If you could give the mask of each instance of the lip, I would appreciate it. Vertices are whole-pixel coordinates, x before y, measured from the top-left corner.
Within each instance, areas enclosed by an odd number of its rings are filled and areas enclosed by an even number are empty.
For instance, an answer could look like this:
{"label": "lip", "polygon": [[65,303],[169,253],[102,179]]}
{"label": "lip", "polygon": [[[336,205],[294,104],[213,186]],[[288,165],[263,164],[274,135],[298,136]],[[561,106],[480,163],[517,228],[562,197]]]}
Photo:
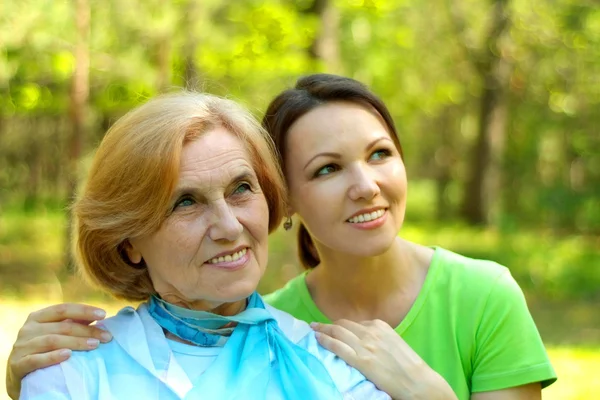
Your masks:
{"label": "lip", "polygon": [[206,260],[205,263],[208,263],[208,261],[214,258],[220,257],[222,256],[231,255],[240,251],[246,248],[250,249],[248,248],[250,247],[245,245],[241,245],[233,249],[224,251],[215,255],[214,255]]}
{"label": "lip", "polygon": [[205,262],[202,266],[208,267],[227,270],[231,271],[238,270],[244,267],[248,262],[250,260],[251,250],[248,246],[241,246],[235,250],[223,252],[213,258],[232,254],[241,250],[247,249],[246,253],[240,258],[234,261],[225,261],[218,263],[213,264],[209,262],[210,259]]}
{"label": "lip", "polygon": [[378,207],[374,207],[366,209],[361,210],[353,214],[345,220],[347,221],[352,218],[362,214],[374,212],[382,209],[385,211],[387,211],[387,207],[384,207],[380,206]]}
{"label": "lip", "polygon": [[[378,228],[384,224],[387,220],[388,215],[387,208],[383,208],[379,207],[381,208],[376,208],[369,212],[376,211],[382,209],[384,210],[384,214],[380,217],[374,220],[362,222],[353,223],[346,221],[351,227],[361,230],[370,230]],[[365,213],[370,211],[361,211],[360,213],[353,215],[353,217]]]}
{"label": "lip", "polygon": [[[236,271],[245,267],[250,259],[250,255],[252,250],[248,247],[241,246],[240,250],[247,249],[245,254],[241,257],[234,261],[222,261],[224,262],[214,264],[207,261],[203,264],[206,267],[222,269],[229,271]],[[226,255],[232,253],[227,252],[221,253]]]}

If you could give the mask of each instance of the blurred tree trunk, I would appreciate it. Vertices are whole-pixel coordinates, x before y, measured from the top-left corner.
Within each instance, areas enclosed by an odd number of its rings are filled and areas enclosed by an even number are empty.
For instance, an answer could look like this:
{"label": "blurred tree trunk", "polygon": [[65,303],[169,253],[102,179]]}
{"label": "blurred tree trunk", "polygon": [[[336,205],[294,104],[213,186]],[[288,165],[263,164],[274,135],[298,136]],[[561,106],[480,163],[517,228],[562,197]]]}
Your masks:
{"label": "blurred tree trunk", "polygon": [[462,46],[479,77],[482,87],[479,103],[477,136],[474,145],[471,150],[467,181],[464,189],[460,215],[471,224],[486,224],[490,222],[492,206],[494,202],[498,203],[500,198],[502,157],[505,137],[507,113],[506,96],[506,88],[508,81],[509,64],[503,57],[500,43],[508,29],[510,21],[508,13],[508,0],[494,0],[490,22],[490,28],[481,51],[476,52],[468,46],[465,36],[465,24],[455,2],[449,6],[458,34],[461,38]]}
{"label": "blurred tree trunk", "polygon": [[164,34],[158,38],[157,47],[157,62],[158,66],[157,87],[158,91],[162,93],[167,91],[171,84],[171,72],[172,68],[171,57],[171,41],[170,34]]}
{"label": "blurred tree trunk", "polygon": [[454,139],[457,130],[456,123],[457,119],[456,117],[455,106],[447,105],[435,121],[435,132],[439,132],[440,136],[439,144],[435,154],[436,176],[436,214],[439,221],[446,220],[452,213],[450,200],[448,194],[448,187],[451,180],[451,172],[454,168],[455,160],[456,162]]}
{"label": "blurred tree trunk", "polygon": [[185,80],[185,88],[189,90],[197,90],[201,89],[200,75],[195,60],[196,52],[198,48],[198,37],[194,28],[200,12],[200,6],[197,0],[188,0],[188,1],[184,9],[184,32],[187,32],[183,52],[184,52],[185,72],[184,78]]}
{"label": "blurred tree trunk", "polygon": [[328,72],[342,74],[343,70],[340,52],[339,28],[340,14],[338,9],[336,8],[333,0],[314,0],[312,7],[309,8],[308,12],[317,16],[320,22],[318,32],[308,51],[311,58],[323,61]]}
{"label": "blurred tree trunk", "polygon": [[[87,106],[89,95],[89,63],[90,6],[87,0],[75,0],[75,20],[77,35],[75,50],[75,66],[71,85],[69,114],[71,125],[71,135],[69,143],[69,203],[75,199],[77,189],[78,167],[78,162],[80,158],[86,134],[86,122]],[[74,267],[71,256],[71,226],[72,220],[69,212],[67,219],[67,240],[65,244],[66,267],[71,271]]]}
{"label": "blurred tree trunk", "polygon": [[44,146],[43,139],[41,133],[46,127],[46,121],[42,118],[38,116],[31,116],[28,124],[32,132],[37,132],[37,136],[30,136],[29,145],[25,155],[25,160],[28,170],[28,177],[27,181],[24,205],[26,210],[31,210],[35,208],[38,202],[40,182],[42,171],[41,163],[42,161],[42,151],[41,147]]}

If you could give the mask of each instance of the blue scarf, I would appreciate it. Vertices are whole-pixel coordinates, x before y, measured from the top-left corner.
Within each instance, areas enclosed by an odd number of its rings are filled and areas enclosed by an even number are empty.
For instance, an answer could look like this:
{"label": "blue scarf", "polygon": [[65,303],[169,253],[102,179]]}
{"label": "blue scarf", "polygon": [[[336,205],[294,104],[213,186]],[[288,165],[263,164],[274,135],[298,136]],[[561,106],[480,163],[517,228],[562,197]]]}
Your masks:
{"label": "blue scarf", "polygon": [[[197,311],[183,308],[170,304],[155,296],[150,299],[148,306],[149,313],[161,327],[180,338],[200,346],[224,346],[218,357],[204,373],[194,383],[194,387],[201,387],[202,397],[209,399],[248,399],[263,400],[267,398],[267,389],[269,381],[276,379],[283,389],[286,399],[342,399],[341,395],[323,364],[311,353],[290,341],[280,329],[275,319],[265,308],[262,298],[255,291],[248,299],[247,309],[234,316],[223,316],[203,311]],[[220,328],[231,322],[237,323],[236,328]]]}

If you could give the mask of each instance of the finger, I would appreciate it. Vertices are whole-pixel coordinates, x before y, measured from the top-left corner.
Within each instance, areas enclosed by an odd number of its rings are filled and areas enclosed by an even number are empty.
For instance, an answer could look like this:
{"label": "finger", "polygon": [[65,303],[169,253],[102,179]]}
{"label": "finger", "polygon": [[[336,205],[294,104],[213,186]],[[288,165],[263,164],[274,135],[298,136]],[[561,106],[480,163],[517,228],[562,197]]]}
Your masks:
{"label": "finger", "polygon": [[386,322],[380,319],[373,319],[375,320],[371,320],[361,321],[360,323],[361,325],[370,327],[374,327],[378,328],[382,330],[393,330],[393,327]]}
{"label": "finger", "polygon": [[62,303],[64,304],[53,305],[31,313],[27,320],[41,323],[62,321],[66,319],[86,321],[92,322],[105,318],[106,312],[99,308],[83,304],[69,303]]}
{"label": "finger", "polygon": [[369,331],[369,327],[364,324],[365,323],[360,323],[353,321],[345,319],[335,320],[333,324],[341,326],[351,332],[359,338],[361,338]]}
{"label": "finger", "polygon": [[356,351],[352,347],[345,343],[324,333],[320,332],[315,332],[316,339],[322,347],[328,350],[336,355],[343,360],[352,367],[356,367],[355,364],[357,356]]}
{"label": "finger", "polygon": [[23,354],[23,358],[33,355],[51,352],[57,350],[65,349],[76,350],[93,350],[99,346],[99,340],[94,338],[82,338],[62,335],[50,334],[51,335],[38,336],[22,344],[15,344],[14,350],[16,354]]}
{"label": "finger", "polygon": [[88,338],[94,338],[99,340],[104,343],[108,342],[112,339],[112,335],[108,332],[96,326],[91,326],[75,322],[68,322],[68,320],[61,322],[51,322],[40,324],[36,324],[31,327],[29,326],[23,328],[26,332],[22,334],[30,337],[31,338],[54,334],[65,336]]}
{"label": "finger", "polygon": [[351,331],[340,325],[334,324],[329,324],[311,323],[311,327],[317,332],[323,333],[329,336],[345,343],[354,348],[359,342],[359,338]]}
{"label": "finger", "polygon": [[72,352],[68,349],[61,349],[45,353],[29,355],[22,358],[18,361],[11,365],[11,369],[18,380],[21,380],[24,376],[33,371],[42,368],[57,364],[66,360],[71,356]]}

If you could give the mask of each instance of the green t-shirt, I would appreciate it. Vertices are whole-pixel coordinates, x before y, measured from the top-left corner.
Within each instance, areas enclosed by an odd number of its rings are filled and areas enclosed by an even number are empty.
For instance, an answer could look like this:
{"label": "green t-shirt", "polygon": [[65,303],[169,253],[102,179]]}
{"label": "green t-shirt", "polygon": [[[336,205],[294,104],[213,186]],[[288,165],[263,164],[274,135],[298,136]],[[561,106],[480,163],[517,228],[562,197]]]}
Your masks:
{"label": "green t-shirt", "polygon": [[[469,399],[471,393],[498,390],[540,381],[543,388],[556,381],[556,376],[534,322],[528,310],[523,293],[507,268],[490,261],[471,259],[437,247],[425,282],[414,304],[404,319],[395,330],[427,364],[445,378],[460,399]],[[329,319],[319,310],[309,294],[304,273],[288,282],[284,287],[264,297],[271,305],[307,322],[332,323]]]}

